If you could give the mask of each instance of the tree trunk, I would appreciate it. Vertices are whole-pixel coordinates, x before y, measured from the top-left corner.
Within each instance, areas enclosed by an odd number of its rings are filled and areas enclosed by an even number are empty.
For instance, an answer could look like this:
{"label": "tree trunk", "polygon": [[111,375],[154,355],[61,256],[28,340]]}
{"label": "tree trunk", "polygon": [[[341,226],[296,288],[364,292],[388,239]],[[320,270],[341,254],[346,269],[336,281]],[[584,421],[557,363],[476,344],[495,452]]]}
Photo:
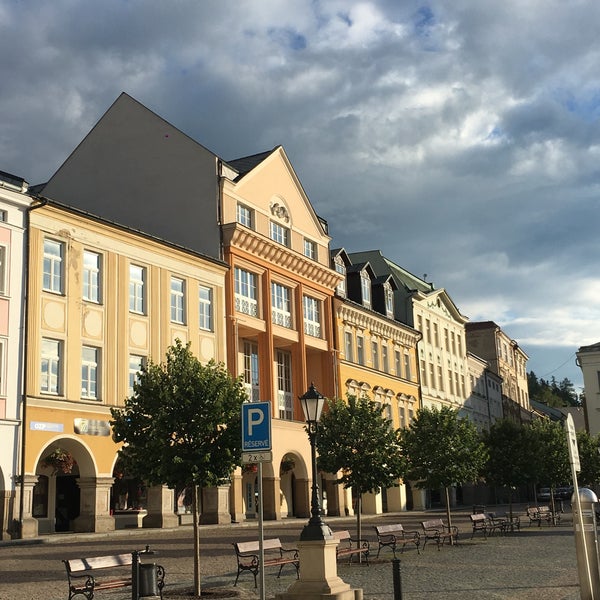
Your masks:
{"label": "tree trunk", "polygon": [[194,483],[193,490],[192,501],[193,523],[194,547],[194,594],[197,598],[201,596],[200,567],[199,535],[199,513],[198,490],[198,486]]}
{"label": "tree trunk", "polygon": [[[451,515],[450,502],[449,487],[445,485],[446,510],[447,516],[447,522],[449,530],[449,532],[452,526]],[[453,538],[451,535],[450,540],[451,546],[453,543]]]}
{"label": "tree trunk", "polygon": [[[359,490],[357,497],[356,507],[357,515],[357,543],[360,548],[362,536],[362,523],[361,519],[362,505],[362,495]],[[362,553],[358,553],[358,559],[359,563],[362,562]]]}

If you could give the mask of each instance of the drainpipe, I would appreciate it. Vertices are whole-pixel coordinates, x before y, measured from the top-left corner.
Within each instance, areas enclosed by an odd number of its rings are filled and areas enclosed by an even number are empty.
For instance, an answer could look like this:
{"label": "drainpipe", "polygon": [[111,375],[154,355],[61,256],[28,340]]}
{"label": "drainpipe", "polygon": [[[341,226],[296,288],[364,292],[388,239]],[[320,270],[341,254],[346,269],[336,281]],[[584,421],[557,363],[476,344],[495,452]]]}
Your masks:
{"label": "drainpipe", "polygon": [[39,197],[34,197],[34,202],[26,208],[25,216],[26,216],[24,233],[25,239],[24,249],[23,290],[23,296],[24,300],[22,317],[24,321],[23,334],[23,357],[21,414],[21,429],[20,484],[19,511],[19,529],[18,536],[21,540],[23,536],[24,490],[26,447],[26,435],[27,393],[29,329],[29,301],[30,287],[29,280],[30,242],[30,215],[32,211],[42,207],[48,203],[47,199]]}

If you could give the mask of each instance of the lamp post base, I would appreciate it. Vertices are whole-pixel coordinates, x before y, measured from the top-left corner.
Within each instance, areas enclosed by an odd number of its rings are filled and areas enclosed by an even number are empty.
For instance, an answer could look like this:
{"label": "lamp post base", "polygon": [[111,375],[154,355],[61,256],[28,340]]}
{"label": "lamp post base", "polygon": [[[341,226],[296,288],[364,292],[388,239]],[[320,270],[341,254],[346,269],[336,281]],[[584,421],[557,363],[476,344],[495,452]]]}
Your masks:
{"label": "lamp post base", "polygon": [[323,539],[311,541],[300,541],[298,545],[300,564],[299,579],[290,586],[286,592],[276,595],[276,600],[361,600],[363,595],[361,589],[353,589],[337,576],[336,547],[340,541],[333,539]]}

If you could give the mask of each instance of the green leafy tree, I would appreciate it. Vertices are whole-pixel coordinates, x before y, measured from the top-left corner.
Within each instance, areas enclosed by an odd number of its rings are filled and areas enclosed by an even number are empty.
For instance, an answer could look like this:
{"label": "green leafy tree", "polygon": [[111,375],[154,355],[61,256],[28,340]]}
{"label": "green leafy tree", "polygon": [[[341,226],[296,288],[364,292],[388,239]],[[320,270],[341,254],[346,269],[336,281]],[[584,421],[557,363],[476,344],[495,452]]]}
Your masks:
{"label": "green leafy tree", "polygon": [[150,361],[148,366],[142,368],[132,396],[126,399],[124,409],[111,409],[114,441],[123,443],[118,455],[128,471],[153,485],[164,484],[171,488],[193,487],[193,497],[195,569],[195,594],[200,595],[198,520],[198,487],[215,486],[227,481],[234,468],[241,463],[241,405],[247,397],[240,381],[233,379],[223,366],[212,361],[204,365],[191,353],[189,344],[184,346],[178,339],[168,350],[165,363],[159,364]]}
{"label": "green leafy tree", "polygon": [[590,487],[596,485],[600,480],[600,435],[594,436],[590,435],[587,431],[579,431],[577,434],[577,441],[581,470],[578,475],[578,481],[580,485]]}
{"label": "green leafy tree", "polygon": [[407,462],[407,477],[415,481],[418,488],[445,489],[448,526],[452,525],[449,497],[449,487],[477,480],[485,464],[486,458],[486,449],[474,424],[467,419],[458,417],[458,411],[443,406],[440,410],[426,408],[420,409],[410,427],[402,432],[401,447]]}
{"label": "green leafy tree", "polygon": [[543,483],[550,486],[552,511],[554,512],[554,491],[557,486],[568,482],[571,478],[571,472],[568,453],[568,445],[566,433],[560,422],[539,419],[533,422],[530,427],[532,438],[532,448],[535,448],[535,452],[532,456],[532,465],[537,478],[537,483]]}
{"label": "green leafy tree", "polygon": [[349,395],[346,402],[340,399],[328,401],[328,410],[322,413],[316,437],[316,443],[318,451],[318,468],[329,473],[340,474],[336,482],[347,488],[352,488],[358,498],[357,515],[357,537],[361,540],[361,510],[360,503],[362,494],[397,485],[404,470],[404,462],[400,453],[400,431],[393,429],[392,422],[383,415],[383,408],[366,397],[359,397]]}
{"label": "green leafy tree", "polygon": [[503,419],[494,423],[482,437],[487,448],[487,461],[485,469],[485,477],[488,483],[508,488],[509,494],[509,514],[512,519],[512,490],[517,487],[531,482],[533,477],[531,467],[531,437],[529,428],[508,419]]}

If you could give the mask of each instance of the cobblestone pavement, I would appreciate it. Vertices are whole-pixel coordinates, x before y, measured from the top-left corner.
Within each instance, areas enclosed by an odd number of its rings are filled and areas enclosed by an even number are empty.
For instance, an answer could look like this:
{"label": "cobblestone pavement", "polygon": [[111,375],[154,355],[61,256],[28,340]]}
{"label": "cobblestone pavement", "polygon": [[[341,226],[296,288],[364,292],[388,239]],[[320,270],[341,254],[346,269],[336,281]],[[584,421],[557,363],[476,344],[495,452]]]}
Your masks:
{"label": "cobblestone pavement", "polygon": [[[486,539],[478,533],[473,540],[467,511],[453,511],[453,521],[462,531],[459,546],[438,549],[431,544],[419,555],[413,547],[400,556],[400,564],[403,600],[469,599],[572,600],[580,598],[578,576],[571,514],[565,515],[561,526],[528,526],[526,520],[520,532]],[[65,534],[41,537],[35,540],[0,542],[0,600],[66,600],[68,596],[65,572],[61,559],[77,558],[130,552],[148,545],[157,551],[152,559],[166,568],[165,600],[183,600],[193,581],[193,539],[191,526],[173,530],[128,530],[102,534]],[[201,578],[204,598],[238,598],[256,600],[258,596],[251,574],[244,573],[235,589],[236,562],[231,542],[257,539],[258,533],[255,521],[238,524],[201,527]],[[354,588],[362,588],[364,599],[383,600],[394,598],[391,552],[384,548],[378,560],[372,555],[369,566],[339,563],[338,575]],[[411,512],[363,517],[363,537],[375,541],[372,525],[401,522],[406,529],[418,529],[420,520],[446,515],[437,511]],[[279,537],[284,545],[293,545],[298,539],[305,520],[290,519],[277,522],[265,522],[265,538]],[[278,580],[275,569],[269,569],[265,577],[267,598],[284,591],[296,580],[293,568]],[[131,590],[97,593],[97,600],[131,600]],[[355,518],[327,518],[327,523],[334,529],[355,529]]]}

